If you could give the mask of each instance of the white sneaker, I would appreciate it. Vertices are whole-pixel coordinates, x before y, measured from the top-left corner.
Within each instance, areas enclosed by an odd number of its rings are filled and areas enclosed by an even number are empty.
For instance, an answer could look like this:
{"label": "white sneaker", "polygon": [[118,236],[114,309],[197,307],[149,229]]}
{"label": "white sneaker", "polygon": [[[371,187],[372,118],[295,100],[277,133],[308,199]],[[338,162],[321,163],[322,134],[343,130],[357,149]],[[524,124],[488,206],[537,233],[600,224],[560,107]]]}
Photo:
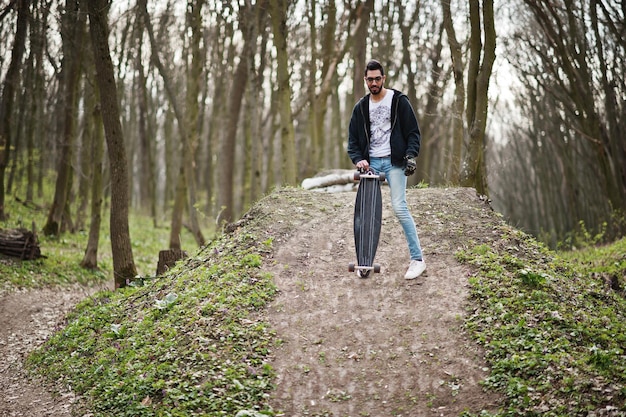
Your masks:
{"label": "white sneaker", "polygon": [[408,280],[414,279],[418,277],[425,271],[426,267],[425,263],[422,259],[422,261],[415,260],[411,260],[409,267],[406,273],[404,278]]}

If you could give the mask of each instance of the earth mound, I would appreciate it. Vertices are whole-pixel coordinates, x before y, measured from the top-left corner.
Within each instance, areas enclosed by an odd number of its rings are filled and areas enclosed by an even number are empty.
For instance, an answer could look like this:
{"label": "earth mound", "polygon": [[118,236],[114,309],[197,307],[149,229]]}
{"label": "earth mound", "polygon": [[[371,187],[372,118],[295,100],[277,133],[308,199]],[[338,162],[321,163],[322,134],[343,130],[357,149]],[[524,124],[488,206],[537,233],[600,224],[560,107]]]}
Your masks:
{"label": "earth mound", "polygon": [[455,252],[471,244],[493,242],[498,236],[496,229],[504,222],[474,190],[433,188],[408,190],[407,199],[417,226],[427,266],[425,275],[412,282],[402,278],[409,262],[408,250],[402,230],[391,208],[388,190],[383,186],[383,225],[376,260],[382,267],[382,272],[363,280],[348,271],[348,264],[355,261],[353,234],[354,193],[321,193],[298,190],[282,190],[264,199],[263,212],[271,214],[275,221],[265,226],[280,229],[274,244],[273,274],[280,294],[267,311],[267,318],[285,344],[274,354],[273,366],[278,374],[277,389],[273,396],[274,409],[283,410],[286,416],[456,416],[465,411],[496,410],[499,397],[483,392],[479,382],[488,374],[481,349],[464,333],[463,324],[468,308],[468,269],[455,259]]}
{"label": "earth mound", "polygon": [[[388,190],[383,187],[383,225],[376,259],[383,271],[363,280],[348,271],[348,264],[355,260],[353,237],[354,192],[322,193],[297,189],[282,189],[262,199],[238,222],[228,228],[231,233],[244,225],[273,241],[271,253],[263,265],[273,276],[280,295],[260,314],[271,324],[282,343],[273,353],[271,363],[277,375],[276,390],[271,393],[271,407],[289,417],[312,416],[457,416],[464,411],[496,410],[501,402],[500,396],[482,391],[480,382],[488,373],[481,348],[465,333],[463,324],[472,307],[469,299],[468,276],[471,271],[456,260],[454,253],[473,244],[497,244],[504,222],[474,190],[457,188],[408,189],[407,199],[416,222],[428,270],[419,280],[407,281],[403,278],[408,262],[408,251],[402,230],[390,207]],[[89,294],[84,289],[77,287],[8,293],[2,296],[2,325],[0,331],[0,353],[11,359],[0,374],[0,416],[67,415],[75,399],[70,395],[54,395],[26,377],[21,365],[23,358],[53,332],[71,306]]]}

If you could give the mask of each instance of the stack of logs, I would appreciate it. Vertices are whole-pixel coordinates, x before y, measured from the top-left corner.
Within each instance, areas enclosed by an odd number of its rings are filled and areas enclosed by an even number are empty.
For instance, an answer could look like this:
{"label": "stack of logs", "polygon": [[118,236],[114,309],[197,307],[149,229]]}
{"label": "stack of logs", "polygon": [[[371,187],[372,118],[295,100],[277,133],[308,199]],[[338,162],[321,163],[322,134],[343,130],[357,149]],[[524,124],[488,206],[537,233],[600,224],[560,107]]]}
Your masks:
{"label": "stack of logs", "polygon": [[8,256],[15,257],[25,260],[33,260],[42,257],[37,236],[35,232],[22,228],[16,229],[0,229],[0,253]]}

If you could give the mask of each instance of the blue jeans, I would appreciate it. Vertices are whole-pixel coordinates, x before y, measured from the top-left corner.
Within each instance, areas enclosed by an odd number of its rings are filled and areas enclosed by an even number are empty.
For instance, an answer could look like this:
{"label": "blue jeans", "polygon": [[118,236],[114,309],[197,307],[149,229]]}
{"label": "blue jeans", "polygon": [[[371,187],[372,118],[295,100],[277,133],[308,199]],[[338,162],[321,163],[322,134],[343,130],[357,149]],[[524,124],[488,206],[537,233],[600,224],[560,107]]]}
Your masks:
{"label": "blue jeans", "polygon": [[406,199],[406,189],[407,179],[402,168],[391,165],[391,157],[379,158],[372,157],[370,161],[370,167],[377,173],[384,173],[390,188],[391,202],[393,210],[403,229],[406,238],[411,259],[414,260],[423,260],[423,256],[414,220],[409,211]]}

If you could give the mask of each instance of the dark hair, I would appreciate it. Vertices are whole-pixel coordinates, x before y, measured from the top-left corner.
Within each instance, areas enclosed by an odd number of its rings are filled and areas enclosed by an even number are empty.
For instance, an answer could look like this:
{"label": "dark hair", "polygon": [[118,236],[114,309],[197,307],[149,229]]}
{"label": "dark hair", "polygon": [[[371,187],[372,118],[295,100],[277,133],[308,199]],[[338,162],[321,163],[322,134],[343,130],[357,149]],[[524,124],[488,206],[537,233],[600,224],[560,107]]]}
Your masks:
{"label": "dark hair", "polygon": [[370,71],[380,70],[381,74],[381,75],[385,75],[383,66],[382,65],[379,61],[375,60],[370,60],[366,65],[364,73],[364,75],[367,75],[367,72]]}

